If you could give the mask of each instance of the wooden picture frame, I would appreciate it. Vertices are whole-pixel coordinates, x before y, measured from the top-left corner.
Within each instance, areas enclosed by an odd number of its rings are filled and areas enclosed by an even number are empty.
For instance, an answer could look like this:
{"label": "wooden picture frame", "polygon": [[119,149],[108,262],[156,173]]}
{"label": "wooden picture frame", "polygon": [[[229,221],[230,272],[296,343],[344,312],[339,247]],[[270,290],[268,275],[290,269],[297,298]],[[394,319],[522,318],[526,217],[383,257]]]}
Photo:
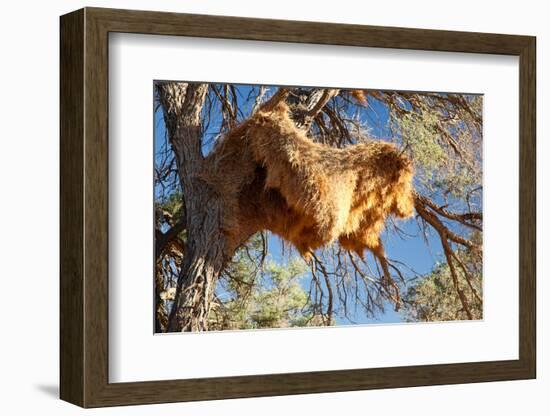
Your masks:
{"label": "wooden picture frame", "polygon": [[[536,373],[536,253],[535,107],[536,103],[535,74],[536,48],[535,37],[523,36],[427,30],[168,13],[91,8],[85,8],[63,16],[60,21],[61,105],[61,198],[60,297],[60,395],[62,399],[83,407],[91,407],[344,391],[536,378]],[[509,55],[519,56],[520,75],[519,86],[520,141],[519,224],[519,359],[515,360],[312,372],[127,383],[109,383],[108,374],[108,40],[110,32],[286,42]]]}

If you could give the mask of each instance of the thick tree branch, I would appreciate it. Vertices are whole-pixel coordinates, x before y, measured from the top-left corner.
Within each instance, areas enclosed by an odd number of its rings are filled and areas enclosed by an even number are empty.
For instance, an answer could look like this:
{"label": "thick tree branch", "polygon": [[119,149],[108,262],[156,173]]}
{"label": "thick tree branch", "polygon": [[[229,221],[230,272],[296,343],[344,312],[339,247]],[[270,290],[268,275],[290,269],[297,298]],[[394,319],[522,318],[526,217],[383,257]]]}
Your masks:
{"label": "thick tree branch", "polygon": [[[438,232],[442,244],[453,282],[454,287],[458,295],[460,301],[468,319],[472,320],[473,316],[471,309],[464,293],[459,284],[458,275],[453,260],[455,255],[449,244],[449,240],[457,239],[457,236],[445,227],[441,221],[432,213],[427,210],[420,199],[416,197],[415,202],[415,206],[418,214]],[[460,237],[461,244],[465,245],[473,250],[478,250],[479,248],[470,241]]]}
{"label": "thick tree branch", "polygon": [[263,86],[261,86],[259,90],[258,94],[255,99],[253,107],[251,113],[252,114],[256,113],[256,111],[260,108],[261,104],[262,101],[267,91],[267,87]]}
{"label": "thick tree branch", "polygon": [[439,206],[434,202],[428,198],[419,194],[415,190],[415,196],[422,204],[426,205],[438,214],[446,218],[457,221],[464,225],[482,232],[482,228],[480,225],[469,222],[469,221],[473,220],[481,222],[482,220],[482,213],[478,212],[454,213],[449,211],[444,208]]}
{"label": "thick tree branch", "polygon": [[309,129],[313,121],[322,110],[332,97],[336,96],[340,91],[337,89],[333,89],[317,88],[311,89],[295,88],[290,92],[287,101],[291,109],[292,117],[296,125],[301,128]]}
{"label": "thick tree branch", "polygon": [[304,127],[307,131],[310,127],[312,122],[323,109],[330,99],[335,96],[339,93],[339,89],[323,89],[322,95],[316,102],[312,102],[310,108],[305,111],[304,122]]}
{"label": "thick tree branch", "polygon": [[446,238],[471,250],[474,252],[481,252],[481,247],[473,242],[462,237],[448,229],[435,214],[426,209],[426,205],[424,201],[417,194],[415,198],[415,206],[417,213],[441,235],[444,235]]}
{"label": "thick tree branch", "polygon": [[289,88],[279,88],[277,92],[264,103],[259,106],[259,111],[268,112],[273,110],[278,104],[282,102],[286,99],[290,92]]}
{"label": "thick tree branch", "polygon": [[186,229],[186,221],[182,218],[174,225],[170,229],[164,233],[157,229],[155,233],[155,247],[156,257],[158,258],[162,253],[168,244],[178,236],[182,231]]}

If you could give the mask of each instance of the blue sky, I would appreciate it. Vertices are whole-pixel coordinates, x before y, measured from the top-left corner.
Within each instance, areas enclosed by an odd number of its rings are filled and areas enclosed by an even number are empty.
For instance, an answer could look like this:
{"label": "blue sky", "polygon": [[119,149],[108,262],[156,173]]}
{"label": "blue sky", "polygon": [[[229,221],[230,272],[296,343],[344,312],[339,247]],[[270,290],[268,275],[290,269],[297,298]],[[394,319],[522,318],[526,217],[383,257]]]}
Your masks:
{"label": "blue sky", "polygon": [[[398,260],[406,264],[418,274],[427,274],[441,258],[441,245],[438,239],[433,235],[428,236],[427,245],[424,237],[420,235],[417,224],[414,219],[399,222],[400,228],[411,237],[403,239],[394,232],[386,231],[382,237],[388,258]],[[388,124],[389,114],[385,106],[376,100],[369,101],[368,109],[361,114],[362,120],[366,122],[370,129],[369,134],[373,137],[386,141],[391,135]],[[401,314],[394,311],[393,305],[387,304],[384,313],[379,315],[375,318],[366,317],[363,311],[358,307],[356,311],[351,307],[350,317],[355,324],[383,323],[396,323],[404,321]],[[166,133],[161,110],[159,109],[154,114],[155,128],[154,132],[156,153],[160,150],[164,142]],[[219,129],[220,119],[219,115],[213,118],[205,133],[203,151],[206,155],[210,149]],[[277,236],[271,235],[269,243],[269,255],[276,261],[281,261],[285,255],[283,249],[281,241]],[[242,110],[245,115],[249,114],[253,99],[245,106],[246,98],[254,86],[237,86]],[[340,325],[352,323],[335,315],[336,324]],[[405,279],[416,276],[410,271],[404,270]],[[269,87],[268,94],[273,93],[278,87]],[[309,286],[309,280],[306,276],[303,280],[305,286]],[[159,189],[154,189],[157,197]],[[288,250],[285,250],[286,258],[288,258]]]}

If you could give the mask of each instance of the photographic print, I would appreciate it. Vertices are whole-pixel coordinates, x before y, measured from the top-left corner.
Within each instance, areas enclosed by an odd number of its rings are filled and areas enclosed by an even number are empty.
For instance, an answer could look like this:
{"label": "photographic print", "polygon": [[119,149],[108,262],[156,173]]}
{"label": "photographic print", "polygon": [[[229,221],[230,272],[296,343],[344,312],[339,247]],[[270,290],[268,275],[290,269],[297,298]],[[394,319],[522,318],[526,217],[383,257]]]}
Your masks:
{"label": "photographic print", "polygon": [[483,95],[470,93],[426,92],[168,81],[154,81],[154,207],[155,263],[154,267],[155,333],[293,328],[473,320],[483,319],[482,230],[482,169]]}

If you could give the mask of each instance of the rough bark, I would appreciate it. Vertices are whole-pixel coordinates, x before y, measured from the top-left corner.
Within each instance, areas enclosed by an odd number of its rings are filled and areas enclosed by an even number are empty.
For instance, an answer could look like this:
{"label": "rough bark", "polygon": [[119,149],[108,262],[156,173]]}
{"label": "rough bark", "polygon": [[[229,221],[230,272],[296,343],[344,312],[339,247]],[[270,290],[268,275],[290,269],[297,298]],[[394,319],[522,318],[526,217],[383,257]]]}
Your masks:
{"label": "rough bark", "polygon": [[170,315],[168,327],[168,332],[191,331],[201,331],[208,330],[208,318],[211,303],[218,278],[225,264],[225,242],[220,223],[222,208],[216,196],[205,186],[196,192],[191,204],[188,204],[188,239],[181,270],[178,280],[175,303]]}
{"label": "rough bark", "polygon": [[167,325],[167,312],[163,302],[161,298],[161,294],[165,289],[164,284],[164,280],[161,273],[159,272],[157,266],[157,271],[155,275],[155,288],[156,286],[155,295],[155,333],[164,332]]}
{"label": "rough bark", "polygon": [[200,117],[208,88],[207,84],[192,84],[173,82],[157,84],[157,92],[163,109],[165,122],[172,147],[176,156],[176,163],[186,209],[187,242],[181,270],[178,279],[175,302],[170,314],[168,325],[168,332],[193,331],[203,331],[208,329],[208,316],[216,282],[225,262],[225,240],[221,227],[221,215],[223,208],[219,199],[210,187],[199,178],[203,163],[201,147],[201,130]]}

